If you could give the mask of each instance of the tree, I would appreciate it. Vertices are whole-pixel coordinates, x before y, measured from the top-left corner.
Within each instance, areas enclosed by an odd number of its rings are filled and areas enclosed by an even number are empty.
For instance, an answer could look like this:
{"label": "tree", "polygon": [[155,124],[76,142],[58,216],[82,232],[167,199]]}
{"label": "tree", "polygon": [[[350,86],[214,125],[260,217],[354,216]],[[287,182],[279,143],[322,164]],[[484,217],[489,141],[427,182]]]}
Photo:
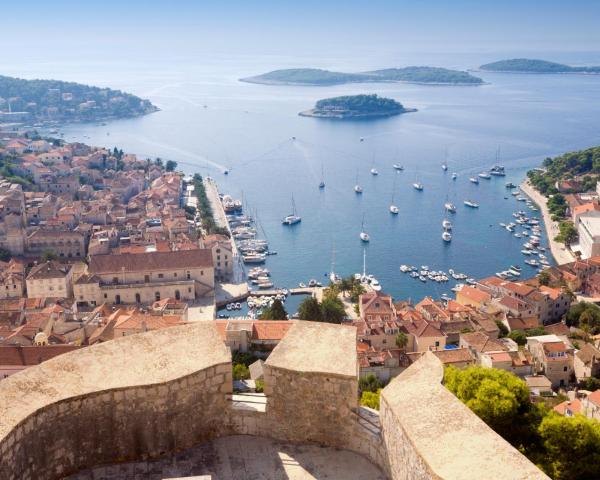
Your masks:
{"label": "tree", "polygon": [[508,335],[508,339],[509,338],[516,342],[519,346],[523,346],[527,343],[526,336],[524,332],[518,330],[514,330]]}
{"label": "tree", "polygon": [[499,334],[500,338],[506,337],[509,333],[509,331],[507,327],[504,323],[499,320],[495,320],[497,321],[495,322],[499,330]]}
{"label": "tree", "polygon": [[43,262],[53,261],[58,259],[58,255],[54,251],[50,249],[47,249],[42,253],[41,260]]}
{"label": "tree", "polygon": [[250,374],[249,369],[245,364],[239,363],[233,365],[233,379],[236,380],[244,380],[250,378]]}
{"label": "tree", "polygon": [[548,272],[544,270],[538,276],[538,281],[541,286],[547,286],[550,284],[551,278],[549,273]]}
{"label": "tree", "polygon": [[600,379],[593,377],[587,377],[578,384],[579,388],[590,391],[594,391],[600,389]]}
{"label": "tree", "polygon": [[317,299],[313,296],[309,296],[303,300],[299,306],[298,311],[299,318],[302,320],[318,321],[322,321],[322,314],[320,305]]}
{"label": "tree", "polygon": [[539,427],[539,432],[546,454],[542,464],[547,473],[555,480],[570,480],[600,478],[600,423],[593,419],[589,419],[582,415],[577,415],[573,417],[565,417],[552,412],[545,417]]}
{"label": "tree", "polygon": [[396,346],[399,348],[404,349],[408,343],[408,339],[407,335],[403,332],[399,332],[396,336],[395,341]]}
{"label": "tree", "polygon": [[154,162],[156,166],[162,167],[163,165],[163,160],[159,157],[157,157]]}
{"label": "tree", "polygon": [[578,302],[570,307],[570,308],[566,315],[566,325],[571,326],[578,327],[582,329],[588,329],[589,333],[596,334],[600,332],[600,307],[594,304],[586,302]]}
{"label": "tree", "polygon": [[7,262],[10,260],[11,256],[11,255],[10,251],[4,248],[0,247],[0,261]]}
{"label": "tree", "polygon": [[344,297],[345,297],[347,293],[351,291],[354,285],[354,278],[352,277],[348,277],[346,278],[342,278],[338,284],[337,284],[340,291]]}
{"label": "tree", "polygon": [[571,243],[578,238],[578,234],[577,230],[572,222],[568,221],[563,221],[559,223],[559,230],[560,232],[555,238],[556,241],[567,245]]}
{"label": "tree", "polygon": [[270,307],[265,308],[262,313],[260,317],[261,320],[287,320],[288,316],[283,304],[280,299],[275,299]]}
{"label": "tree", "polygon": [[322,321],[329,323],[333,323],[337,324],[341,323],[345,316],[345,310],[343,304],[340,299],[336,297],[337,298],[324,298],[321,303]]}
{"label": "tree", "polygon": [[370,392],[375,392],[383,387],[383,383],[372,372],[364,376],[359,379],[359,388],[361,392],[369,391]]}
{"label": "tree", "polygon": [[168,172],[172,172],[176,169],[178,164],[174,161],[172,160],[167,160],[166,165],[166,171]]}
{"label": "tree", "polygon": [[375,392],[367,391],[363,391],[361,395],[360,404],[363,406],[371,408],[379,411],[380,405],[380,397],[381,389],[377,389]]}

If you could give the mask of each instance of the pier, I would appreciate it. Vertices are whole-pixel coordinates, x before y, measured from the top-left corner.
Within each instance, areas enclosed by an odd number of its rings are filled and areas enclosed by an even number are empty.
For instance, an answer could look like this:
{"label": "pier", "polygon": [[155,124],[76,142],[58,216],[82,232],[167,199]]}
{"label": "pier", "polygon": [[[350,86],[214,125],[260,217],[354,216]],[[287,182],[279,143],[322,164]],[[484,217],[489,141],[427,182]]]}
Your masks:
{"label": "pier", "polygon": [[[306,295],[319,296],[319,291],[324,287],[308,287],[304,288],[293,288],[287,289],[290,295]],[[258,297],[263,296],[275,296],[281,294],[282,289],[271,289],[267,290],[252,290],[249,292],[249,296],[254,296]]]}

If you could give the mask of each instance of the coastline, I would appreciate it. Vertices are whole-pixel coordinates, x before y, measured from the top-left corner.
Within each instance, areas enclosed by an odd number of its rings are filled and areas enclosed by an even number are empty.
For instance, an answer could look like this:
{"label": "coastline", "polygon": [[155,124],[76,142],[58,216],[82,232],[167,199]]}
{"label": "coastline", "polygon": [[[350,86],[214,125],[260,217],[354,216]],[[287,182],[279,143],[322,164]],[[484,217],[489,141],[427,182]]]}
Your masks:
{"label": "coastline", "polygon": [[341,85],[356,84],[369,84],[392,83],[407,84],[439,86],[477,86],[488,85],[491,83],[485,81],[479,82],[431,82],[404,80],[362,80],[342,82],[313,83],[307,82],[282,81],[257,79],[251,77],[237,79],[240,82],[254,84],[274,86],[296,86],[319,87],[325,87]]}
{"label": "coastline", "polygon": [[358,119],[379,118],[383,118],[417,111],[417,109],[411,108],[405,108],[398,111],[383,113],[355,114],[334,114],[330,112],[319,113],[319,111],[315,109],[299,112],[298,115],[304,117],[334,119],[338,119],[342,120],[347,119]]}
{"label": "coastline", "polygon": [[541,211],[551,252],[554,259],[557,265],[563,265],[575,261],[574,257],[568,249],[563,245],[554,240],[555,236],[558,235],[559,231],[558,223],[552,220],[551,216],[547,207],[547,199],[532,186],[531,185],[528,180],[524,180],[519,186],[520,190],[534,202],[538,206]]}

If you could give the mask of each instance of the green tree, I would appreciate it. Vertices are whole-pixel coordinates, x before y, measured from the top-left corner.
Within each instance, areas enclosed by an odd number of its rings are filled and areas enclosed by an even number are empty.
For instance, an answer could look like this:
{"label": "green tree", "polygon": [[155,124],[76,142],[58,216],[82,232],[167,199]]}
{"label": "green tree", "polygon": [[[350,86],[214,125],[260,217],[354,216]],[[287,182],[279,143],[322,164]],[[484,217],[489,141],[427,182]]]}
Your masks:
{"label": "green tree", "polygon": [[508,327],[502,322],[500,320],[496,320],[496,322],[495,322],[499,330],[499,337],[501,338],[506,337],[509,333]]}
{"label": "green tree", "polygon": [[578,384],[579,388],[590,391],[594,391],[600,389],[600,379],[593,377],[587,377]]}
{"label": "green tree", "polygon": [[163,165],[163,160],[159,157],[157,157],[154,162],[156,166],[162,167]]}
{"label": "green tree", "polygon": [[346,297],[347,293],[351,291],[354,285],[354,278],[352,277],[348,277],[346,278],[342,278],[338,284],[338,287],[343,296]]}
{"label": "green tree", "polygon": [[275,299],[270,307],[265,308],[262,313],[260,317],[261,320],[287,320],[288,316],[283,304],[280,299]]}
{"label": "green tree", "polygon": [[380,397],[381,389],[377,389],[375,392],[367,391],[363,391],[361,395],[360,404],[363,406],[371,408],[379,411],[380,405]]}
{"label": "green tree", "polygon": [[552,412],[545,417],[539,427],[539,433],[546,453],[542,464],[547,473],[555,480],[572,480],[595,479],[600,478],[600,423],[580,415],[573,417],[565,417]]}
{"label": "green tree", "polygon": [[58,256],[55,251],[54,251],[50,249],[46,249],[42,254],[41,259],[42,262],[46,262],[51,261],[58,260]]}
{"label": "green tree", "polygon": [[560,232],[555,238],[556,241],[567,245],[577,239],[578,235],[577,230],[572,222],[568,221],[561,221],[559,224],[559,230]]}
{"label": "green tree", "polygon": [[233,379],[236,380],[244,380],[250,378],[250,374],[249,369],[245,364],[239,363],[233,365]]}
{"label": "green tree", "polygon": [[369,391],[370,392],[375,392],[379,389],[383,388],[383,383],[378,379],[376,375],[370,373],[365,376],[359,378],[359,388],[361,392]]}
{"label": "green tree", "polygon": [[549,273],[548,272],[544,270],[538,276],[538,281],[541,286],[547,286],[550,284],[551,278]]}
{"label": "green tree", "polygon": [[322,321],[329,323],[333,323],[337,324],[341,323],[345,316],[345,310],[343,304],[340,299],[336,297],[337,298],[324,298],[321,303]]}
{"label": "green tree", "polygon": [[407,346],[408,340],[408,339],[407,335],[403,332],[399,332],[396,336],[395,341],[396,346],[399,348],[403,349]]}
{"label": "green tree", "polygon": [[2,247],[0,247],[0,261],[7,262],[10,260],[12,255],[11,255],[10,251]]}
{"label": "green tree", "polygon": [[578,302],[570,307],[570,308],[566,315],[566,325],[571,326],[578,327],[582,329],[587,329],[590,333],[595,334],[600,333],[600,307],[594,304],[587,302]]}
{"label": "green tree", "polygon": [[166,164],[166,168],[165,166],[167,172],[172,172],[176,169],[178,164],[175,161],[171,160],[167,160]]}
{"label": "green tree", "polygon": [[309,296],[303,300],[299,306],[298,311],[299,318],[302,320],[318,321],[322,321],[322,313],[320,305],[317,299],[312,296]]}
{"label": "green tree", "polygon": [[516,342],[519,346],[523,346],[527,343],[526,336],[524,332],[517,330],[513,330],[513,331],[509,333],[508,338],[509,338]]}

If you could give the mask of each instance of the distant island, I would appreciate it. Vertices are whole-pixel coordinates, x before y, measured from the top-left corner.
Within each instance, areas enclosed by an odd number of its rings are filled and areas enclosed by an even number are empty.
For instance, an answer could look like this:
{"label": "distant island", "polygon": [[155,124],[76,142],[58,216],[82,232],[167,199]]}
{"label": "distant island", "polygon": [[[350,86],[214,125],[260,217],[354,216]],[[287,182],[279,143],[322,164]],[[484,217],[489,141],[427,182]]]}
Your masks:
{"label": "distant island", "polygon": [[4,76],[0,76],[0,123],[17,122],[52,122],[56,123],[85,122],[133,117],[147,114],[159,110],[151,102],[128,93],[107,88],[94,87],[76,83],[53,80],[28,80]]}
{"label": "distant island", "polygon": [[375,94],[367,95],[342,96],[324,99],[317,101],[313,109],[299,113],[300,116],[323,118],[345,119],[350,118],[367,118],[386,117],[403,113],[416,111],[416,109],[405,108],[402,104],[393,99],[381,97]]}
{"label": "distant island", "polygon": [[372,83],[395,82],[448,85],[479,85],[484,83],[482,79],[472,75],[467,72],[434,67],[412,66],[401,68],[392,68],[365,72],[353,73],[334,72],[327,70],[308,68],[300,68],[276,70],[260,75],[239,79],[243,82],[271,85],[288,85],[325,86],[352,83]]}
{"label": "distant island", "polygon": [[533,59],[522,59],[513,59],[503,60],[483,65],[479,67],[481,70],[488,71],[514,73],[579,73],[600,74],[600,66],[591,66],[575,67],[563,64],[543,60]]}

